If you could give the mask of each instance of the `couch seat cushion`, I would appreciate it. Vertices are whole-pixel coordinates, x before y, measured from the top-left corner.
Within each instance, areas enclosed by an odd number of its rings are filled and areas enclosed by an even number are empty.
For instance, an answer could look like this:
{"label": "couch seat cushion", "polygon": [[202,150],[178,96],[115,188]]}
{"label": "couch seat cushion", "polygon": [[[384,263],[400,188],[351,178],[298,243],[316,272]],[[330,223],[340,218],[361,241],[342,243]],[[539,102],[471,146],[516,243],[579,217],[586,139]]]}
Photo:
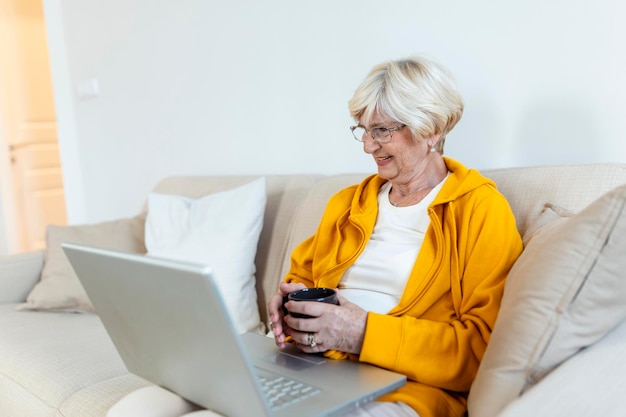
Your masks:
{"label": "couch seat cushion", "polygon": [[[146,381],[128,373],[98,317],[94,315],[24,311],[16,311],[14,304],[0,305],[0,389],[7,400],[0,401],[0,415],[38,416],[55,415],[88,417],[95,416],[103,417],[108,408],[129,392],[147,385]],[[56,414],[64,407],[68,410],[61,414]]]}

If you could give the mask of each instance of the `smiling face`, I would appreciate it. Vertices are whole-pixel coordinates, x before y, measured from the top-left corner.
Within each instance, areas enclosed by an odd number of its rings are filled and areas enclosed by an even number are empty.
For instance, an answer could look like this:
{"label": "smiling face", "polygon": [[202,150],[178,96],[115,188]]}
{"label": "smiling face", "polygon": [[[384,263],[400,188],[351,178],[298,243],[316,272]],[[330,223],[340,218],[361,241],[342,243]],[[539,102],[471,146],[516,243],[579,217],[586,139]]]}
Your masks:
{"label": "smiling face", "polygon": [[[450,73],[442,66],[427,58],[417,56],[409,58],[385,62],[374,67],[357,88],[348,104],[352,120],[368,129],[376,127],[394,128],[404,123],[409,126],[394,132],[392,140],[388,143],[382,144],[374,142],[370,135],[364,135],[364,151],[372,155],[378,167],[379,176],[392,181],[392,185],[406,184],[406,191],[411,192],[437,183],[445,177],[447,170],[443,156],[443,140],[461,118],[464,106],[461,96]],[[436,145],[436,152],[430,152],[431,145]],[[398,191],[402,191],[400,187],[394,187]]]}
{"label": "smiling face", "polygon": [[[415,185],[430,179],[432,173],[441,167],[441,155],[437,152],[430,152],[430,147],[438,141],[440,134],[429,138],[415,138],[408,126],[393,133],[392,141],[382,144],[373,140],[369,134],[364,135],[363,147],[365,152],[371,155],[378,167],[378,174],[383,178],[391,181],[393,185],[399,187]],[[392,128],[398,126],[399,122],[387,116],[375,113],[365,128],[370,129],[377,127]]]}

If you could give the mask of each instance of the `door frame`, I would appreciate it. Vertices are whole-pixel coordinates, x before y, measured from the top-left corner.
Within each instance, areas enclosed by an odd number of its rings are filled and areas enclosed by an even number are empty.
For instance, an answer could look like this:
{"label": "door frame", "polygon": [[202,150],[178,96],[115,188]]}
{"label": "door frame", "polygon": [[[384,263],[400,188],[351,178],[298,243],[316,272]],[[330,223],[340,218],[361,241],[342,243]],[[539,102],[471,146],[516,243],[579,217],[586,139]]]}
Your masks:
{"label": "door frame", "polygon": [[14,101],[15,93],[14,83],[10,82],[17,76],[17,70],[15,64],[16,48],[15,25],[15,15],[11,6],[7,0],[0,0],[0,255],[13,253],[19,251],[20,241],[18,227],[19,223],[15,209],[13,179],[11,167],[10,140],[16,133],[16,115],[11,105]]}
{"label": "door frame", "polygon": [[[17,172],[18,167],[24,167],[24,157],[30,164],[48,160],[41,158],[53,142],[58,148],[58,134],[54,103],[47,100],[54,100],[51,83],[52,73],[41,72],[41,62],[33,66],[32,60],[43,61],[48,50],[43,0],[0,0],[0,255],[16,253],[41,247],[43,240],[41,229],[50,220],[40,216],[40,211],[49,208],[56,209],[51,213],[61,213],[56,205],[49,206],[36,199],[50,197],[45,187],[58,182],[44,182],[44,188],[33,188],[32,176],[26,175],[24,170]],[[33,192],[44,191],[33,200]],[[33,83],[39,88],[25,88]],[[49,167],[58,167],[57,162]],[[66,214],[65,202],[62,209]],[[44,92],[41,88],[51,88]],[[30,166],[29,173],[34,174]],[[25,191],[31,192],[27,197]]]}

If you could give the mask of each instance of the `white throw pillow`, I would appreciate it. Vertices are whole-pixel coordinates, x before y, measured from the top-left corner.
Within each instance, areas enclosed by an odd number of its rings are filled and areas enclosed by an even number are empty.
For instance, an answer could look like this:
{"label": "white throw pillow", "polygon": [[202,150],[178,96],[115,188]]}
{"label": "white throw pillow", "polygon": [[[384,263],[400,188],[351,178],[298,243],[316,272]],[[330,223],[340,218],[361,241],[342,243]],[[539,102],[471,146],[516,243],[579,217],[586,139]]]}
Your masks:
{"label": "white throw pillow", "polygon": [[[506,284],[501,308],[489,343],[468,398],[469,415],[485,417],[497,416],[506,405],[544,377],[548,373],[568,358],[599,340],[626,317],[626,260],[626,184],[606,194],[576,215],[564,221],[549,224],[544,230],[535,232],[512,269]],[[546,215],[555,218],[554,212],[546,211]]]}
{"label": "white throw pillow", "polygon": [[264,326],[261,322],[257,303],[255,258],[258,242],[262,227],[266,201],[266,187],[265,178],[260,178],[248,184],[231,190],[213,194],[197,199],[181,196],[150,193],[148,200],[148,212],[145,228],[145,244],[149,256],[172,259],[210,265],[214,270],[217,284],[238,333],[263,332]]}

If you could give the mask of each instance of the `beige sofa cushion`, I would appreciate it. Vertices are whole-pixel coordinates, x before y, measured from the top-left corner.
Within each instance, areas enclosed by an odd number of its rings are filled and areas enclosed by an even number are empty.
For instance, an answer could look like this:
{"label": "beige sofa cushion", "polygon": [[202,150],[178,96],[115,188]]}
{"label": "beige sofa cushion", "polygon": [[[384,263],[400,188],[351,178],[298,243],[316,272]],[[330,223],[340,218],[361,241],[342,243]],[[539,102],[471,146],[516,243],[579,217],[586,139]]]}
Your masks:
{"label": "beige sofa cushion", "polygon": [[[623,252],[626,245],[626,184],[610,192],[576,215],[563,222],[547,225],[545,230],[536,231],[511,271],[507,282],[500,312],[486,352],[471,391],[468,403],[470,414],[485,417],[496,416],[510,402],[568,358],[597,341],[626,317],[626,276],[626,257]],[[547,210],[547,215],[554,216]]]}
{"label": "beige sofa cushion", "polygon": [[27,297],[27,302],[19,305],[17,309],[26,310],[84,312],[94,312],[94,308],[65,255],[61,247],[61,242],[68,242],[79,243],[109,249],[135,253],[145,253],[145,248],[143,244],[144,224],[144,216],[137,216],[132,218],[87,225],[67,226],[59,226],[51,225],[47,227],[45,259],[40,281],[35,286]]}

